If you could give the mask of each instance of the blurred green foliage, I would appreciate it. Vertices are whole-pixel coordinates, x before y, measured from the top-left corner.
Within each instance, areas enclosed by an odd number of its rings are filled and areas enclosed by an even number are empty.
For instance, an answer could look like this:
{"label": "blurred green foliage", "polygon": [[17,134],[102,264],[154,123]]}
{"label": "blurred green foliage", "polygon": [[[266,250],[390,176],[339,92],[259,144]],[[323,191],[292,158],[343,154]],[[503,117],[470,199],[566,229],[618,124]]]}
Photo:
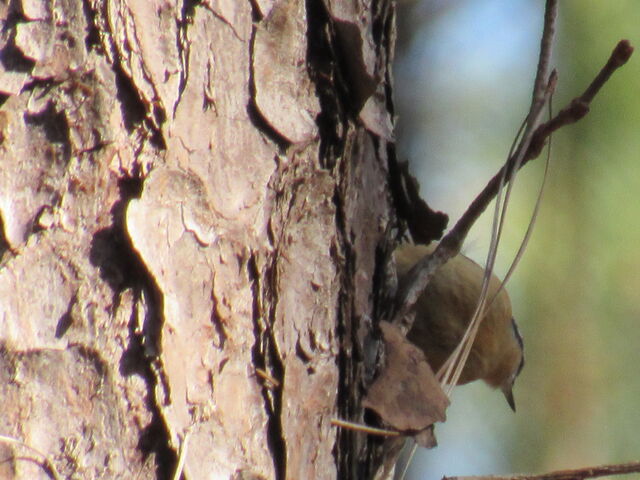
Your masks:
{"label": "blurred green foliage", "polygon": [[[640,104],[638,93],[640,82],[640,63],[636,55],[624,68],[615,74],[596,99],[588,116],[578,124],[558,132],[553,141],[553,168],[543,213],[536,227],[535,238],[520,269],[519,302],[517,306],[524,323],[528,341],[529,372],[520,382],[520,395],[526,399],[513,436],[523,445],[537,445],[536,449],[519,449],[514,454],[514,463],[527,471],[633,460],[640,454],[640,416],[636,413],[640,396],[640,266],[640,161]],[[589,83],[619,39],[628,38],[636,45],[640,44],[640,3],[628,1],[609,2],[566,0],[560,3],[561,12],[556,62],[561,82],[555,104],[561,106]]]}

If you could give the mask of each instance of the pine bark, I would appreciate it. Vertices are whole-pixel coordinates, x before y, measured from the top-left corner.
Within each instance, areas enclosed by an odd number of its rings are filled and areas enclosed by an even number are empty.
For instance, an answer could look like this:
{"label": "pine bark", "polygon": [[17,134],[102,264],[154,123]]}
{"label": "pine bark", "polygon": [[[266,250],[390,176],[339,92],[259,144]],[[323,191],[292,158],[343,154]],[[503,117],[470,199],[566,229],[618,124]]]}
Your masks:
{"label": "pine bark", "polygon": [[0,434],[17,439],[45,455],[52,467],[37,453],[13,442],[0,444],[0,478],[171,479],[186,439],[184,478],[332,479],[373,477],[377,468],[377,440],[332,426],[332,418],[363,421],[360,397],[373,363],[365,355],[365,341],[377,317],[386,283],[382,274],[396,224],[391,187],[394,168],[390,61],[395,33],[393,3],[326,0],[184,0],[23,0],[0,4],[0,222]]}

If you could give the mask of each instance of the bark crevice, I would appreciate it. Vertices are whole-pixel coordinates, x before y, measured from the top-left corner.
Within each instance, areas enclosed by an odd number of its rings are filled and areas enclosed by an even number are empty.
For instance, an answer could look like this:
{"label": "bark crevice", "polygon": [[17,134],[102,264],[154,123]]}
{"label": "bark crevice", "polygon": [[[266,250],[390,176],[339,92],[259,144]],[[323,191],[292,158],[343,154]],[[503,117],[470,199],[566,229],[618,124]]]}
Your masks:
{"label": "bark crevice", "polygon": [[[274,298],[268,293],[273,291],[271,287],[264,288],[260,280],[265,279],[267,283],[272,282],[275,272],[275,268],[268,268],[266,272],[259,272],[256,257],[252,254],[247,263],[247,270],[251,283],[254,301],[253,310],[253,316],[255,340],[252,350],[253,366],[269,373],[280,385],[272,385],[267,381],[263,382],[262,391],[267,417],[267,442],[274,464],[274,471],[276,475],[276,480],[283,480],[286,476],[286,448],[281,418],[282,410],[282,394],[284,374],[284,366],[276,346],[272,328],[275,311]],[[262,307],[266,305],[272,306],[266,310]],[[270,286],[275,288],[275,282]]]}
{"label": "bark crevice", "polygon": [[160,346],[160,336],[164,322],[163,313],[163,295],[158,285],[134,249],[126,232],[125,223],[125,212],[127,204],[131,199],[140,197],[143,183],[140,178],[122,178],[119,183],[120,197],[111,209],[112,225],[97,231],[93,236],[90,252],[90,262],[100,270],[100,276],[111,288],[113,292],[112,305],[115,310],[119,307],[122,294],[127,289],[133,290],[134,305],[139,309],[131,312],[128,328],[129,332],[128,345],[125,346],[119,361],[119,373],[124,376],[137,375],[144,381],[147,393],[145,397],[146,406],[151,414],[151,421],[141,430],[137,446],[145,460],[151,455],[154,457],[158,479],[170,479],[177,460],[177,454],[170,444],[170,436],[159,405],[157,395],[159,381],[164,389],[166,398],[170,398],[167,381],[163,381],[163,375],[156,364]]}

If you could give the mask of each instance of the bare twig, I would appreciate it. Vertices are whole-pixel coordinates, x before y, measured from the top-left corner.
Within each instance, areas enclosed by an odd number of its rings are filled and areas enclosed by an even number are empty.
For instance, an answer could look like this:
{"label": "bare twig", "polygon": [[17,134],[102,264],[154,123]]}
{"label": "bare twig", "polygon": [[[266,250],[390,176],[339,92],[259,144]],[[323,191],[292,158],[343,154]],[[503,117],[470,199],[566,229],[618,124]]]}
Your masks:
{"label": "bare twig", "polygon": [[531,111],[536,110],[536,105],[544,106],[549,72],[549,66],[550,62],[557,15],[558,0],[548,0],[546,4],[543,32],[541,39],[539,59],[533,91],[531,107]]}
{"label": "bare twig", "polygon": [[269,383],[275,388],[279,388],[280,386],[280,382],[263,369],[255,367],[255,371],[257,375],[265,380]]}
{"label": "bare twig", "polygon": [[[558,77],[554,69],[547,83],[542,90],[543,94],[538,102],[534,97],[527,119],[525,130],[515,150],[510,150],[509,157],[516,156],[513,173],[509,180],[501,207],[502,191],[505,180],[503,175],[496,197],[494,216],[491,239],[481,292],[475,311],[459,344],[454,351],[450,362],[442,377],[442,383],[446,385],[445,392],[450,393],[460,378],[481,323],[490,304],[503,288],[525,249],[528,238],[531,234],[535,222],[536,214],[532,217],[527,233],[507,276],[503,280],[499,289],[491,300],[487,303],[487,295],[507,212],[510,198],[514,187],[516,174],[519,169],[526,151],[531,141],[532,136],[539,123],[544,106],[551,98]],[[542,58],[550,56],[551,52],[545,49],[548,42],[543,41],[545,37],[553,34],[553,26],[546,23],[555,21],[555,15],[545,15],[545,26],[540,57],[543,64]],[[557,4],[555,0],[547,0],[547,11],[553,11]],[[544,74],[545,65],[541,65],[538,70],[538,74]],[[538,209],[541,202],[541,194],[536,203]]]}
{"label": "bare twig", "polygon": [[[483,288],[487,289],[492,274],[498,246],[501,236],[512,190],[515,182],[515,174],[519,169],[526,151],[531,143],[532,137],[539,124],[539,120],[545,105],[551,98],[555,90],[557,79],[556,71],[549,72],[558,7],[558,0],[547,0],[545,7],[544,25],[540,45],[540,51],[530,108],[525,123],[524,131],[516,149],[512,146],[508,158],[515,157],[514,174],[510,175],[501,213],[500,210],[500,202],[496,200],[495,216],[499,221],[494,221],[491,246],[489,252]],[[500,198],[501,189],[507,179],[507,172],[505,169],[496,198]],[[528,228],[532,229],[535,219]],[[496,224],[498,224],[497,233]]]}
{"label": "bare twig", "polygon": [[[542,181],[539,190],[538,194],[528,226],[519,248],[506,274],[505,274],[500,286],[488,303],[487,310],[489,309],[499,294],[504,288],[506,284],[515,270],[524,253],[524,251],[532,235],[536,219],[537,219],[542,202],[545,187],[549,172],[551,156],[551,136],[549,139]],[[550,110],[551,108],[551,99],[550,101]]]}
{"label": "bare twig", "polygon": [[525,156],[525,162],[539,155],[549,135],[563,126],[577,122],[588,113],[590,104],[595,96],[616,70],[625,64],[633,53],[633,48],[628,40],[621,40],[614,49],[608,61],[582,95],[576,98],[566,107],[557,114],[554,118],[540,126],[534,134],[529,150]]}
{"label": "bare twig", "polygon": [[[436,270],[448,260],[459,253],[462,245],[471,227],[498,193],[503,177],[509,180],[513,175],[519,152],[516,151],[473,201],[457,223],[438,245],[430,257],[424,258],[414,266],[400,286],[398,293],[396,313],[393,321],[406,332],[413,326],[413,319],[409,314]],[[608,61],[582,95],[572,100],[569,105],[559,112],[555,117],[536,128],[526,149],[523,153],[520,168],[540,154],[549,136],[563,126],[577,122],[588,113],[590,103],[615,70],[625,64],[634,51],[628,40],[621,40],[613,51]]]}
{"label": "bare twig", "polygon": [[629,462],[631,463],[606,465],[568,470],[563,470],[537,475],[522,475],[500,476],[470,476],[444,477],[443,480],[582,480],[586,479],[612,475],[621,475],[640,472],[640,462]]}
{"label": "bare twig", "polygon": [[351,430],[358,431],[372,435],[382,436],[389,437],[395,437],[400,436],[400,432],[393,430],[383,429],[366,425],[348,421],[340,419],[335,418],[330,421],[332,425]]}
{"label": "bare twig", "polygon": [[[487,258],[480,295],[473,315],[461,340],[451,356],[451,361],[441,380],[445,387],[445,391],[449,396],[461,375],[487,308],[487,297],[489,286],[492,276],[500,240],[511,194],[515,181],[515,177],[532,137],[533,132],[539,123],[543,108],[551,92],[548,87],[541,101],[532,103],[531,109],[527,117],[526,128],[514,153],[510,152],[509,157],[515,156],[513,174],[508,180],[508,186],[503,200],[502,195],[506,175],[503,175],[497,192],[490,246]],[[554,75],[549,80],[549,85],[554,83]],[[552,0],[548,4],[556,3]]]}

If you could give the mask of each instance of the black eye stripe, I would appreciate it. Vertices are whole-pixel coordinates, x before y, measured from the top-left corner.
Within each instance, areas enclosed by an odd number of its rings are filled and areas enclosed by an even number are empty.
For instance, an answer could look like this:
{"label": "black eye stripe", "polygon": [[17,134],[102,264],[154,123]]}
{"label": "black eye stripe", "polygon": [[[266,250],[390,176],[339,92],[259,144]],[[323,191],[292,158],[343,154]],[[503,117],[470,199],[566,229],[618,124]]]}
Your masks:
{"label": "black eye stripe", "polygon": [[512,327],[514,334],[515,338],[516,338],[521,349],[524,349],[524,345],[522,337],[520,333],[517,325],[514,318],[511,319],[512,323]]}
{"label": "black eye stripe", "polygon": [[524,358],[524,356],[522,356],[518,367],[516,371],[515,377],[517,377],[520,373],[523,368],[525,363]]}
{"label": "black eye stripe", "polygon": [[[524,345],[523,340],[516,323],[512,317],[512,328],[516,339],[522,351],[524,352]],[[523,353],[521,359],[513,379],[519,375],[521,371],[524,366],[525,361],[524,360],[524,353]]]}

